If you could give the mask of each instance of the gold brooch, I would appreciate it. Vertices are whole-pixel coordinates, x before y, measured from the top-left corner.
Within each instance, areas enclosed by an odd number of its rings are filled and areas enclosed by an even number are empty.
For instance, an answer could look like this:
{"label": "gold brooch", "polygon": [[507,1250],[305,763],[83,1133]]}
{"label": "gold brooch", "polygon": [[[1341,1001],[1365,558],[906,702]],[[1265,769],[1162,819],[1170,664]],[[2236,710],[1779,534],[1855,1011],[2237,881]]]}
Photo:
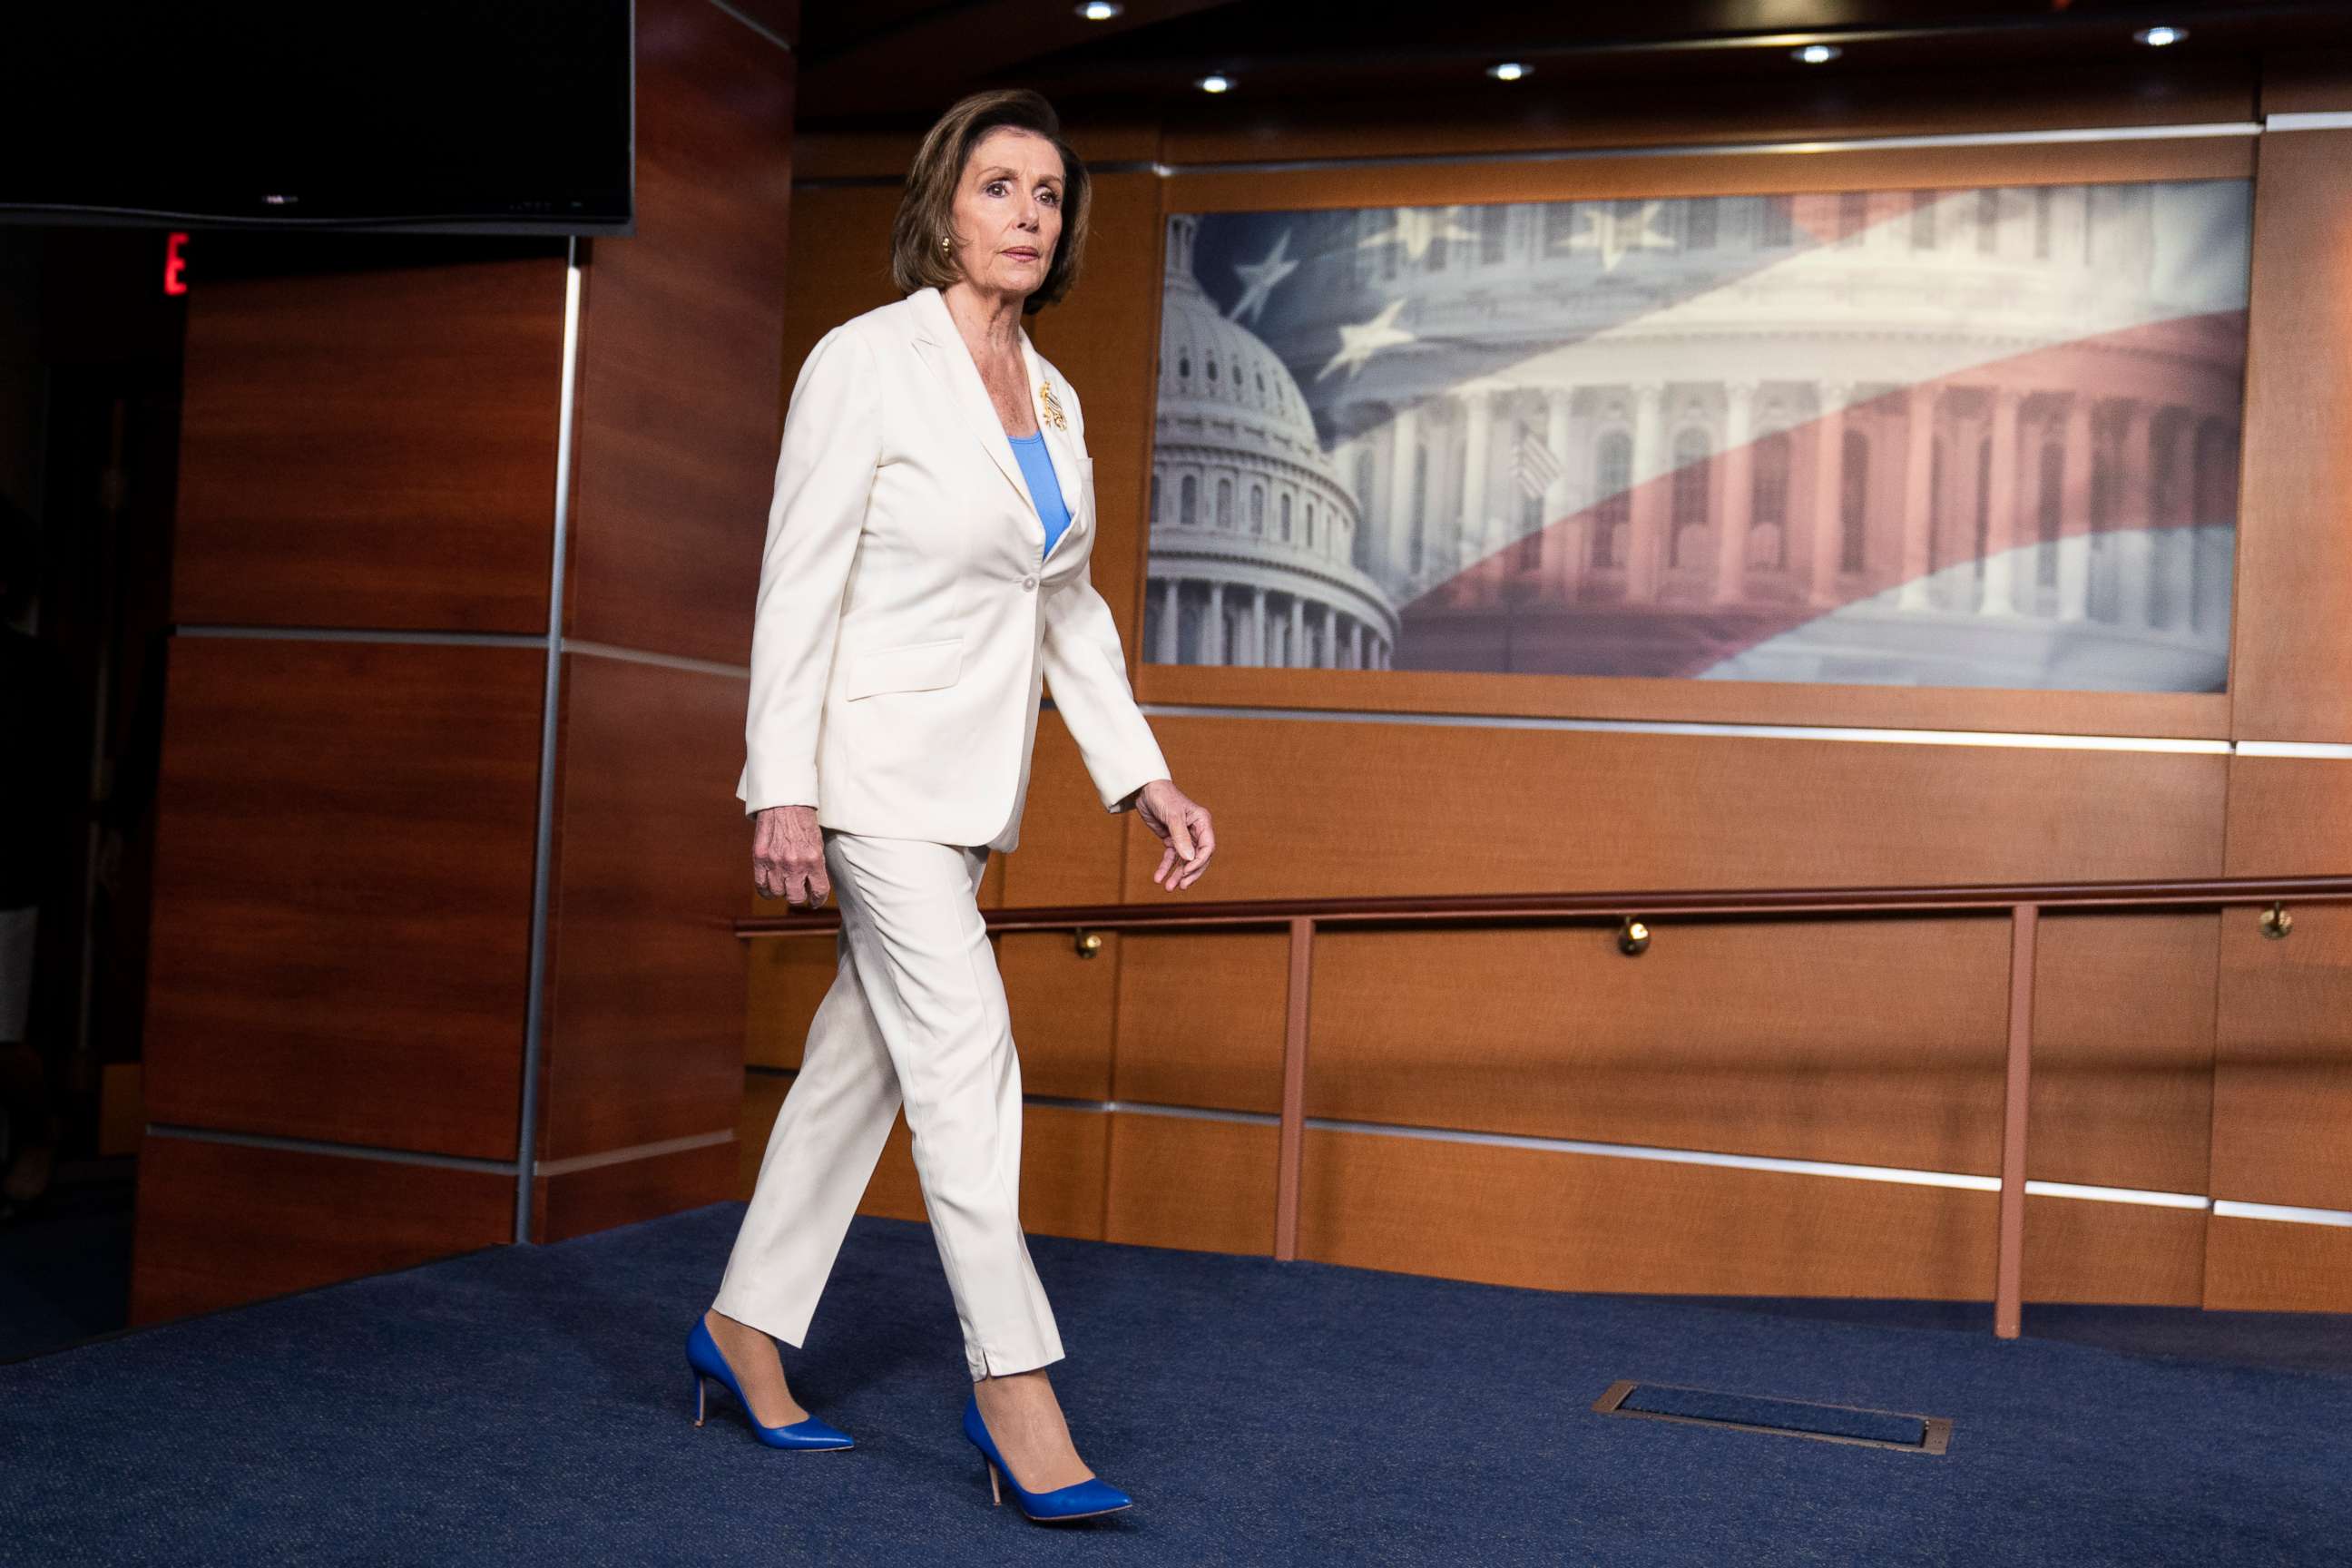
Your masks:
{"label": "gold brooch", "polygon": [[1057,429],[1066,430],[1067,426],[1066,418],[1055,395],[1052,385],[1049,382],[1041,384],[1039,391],[1043,419]]}

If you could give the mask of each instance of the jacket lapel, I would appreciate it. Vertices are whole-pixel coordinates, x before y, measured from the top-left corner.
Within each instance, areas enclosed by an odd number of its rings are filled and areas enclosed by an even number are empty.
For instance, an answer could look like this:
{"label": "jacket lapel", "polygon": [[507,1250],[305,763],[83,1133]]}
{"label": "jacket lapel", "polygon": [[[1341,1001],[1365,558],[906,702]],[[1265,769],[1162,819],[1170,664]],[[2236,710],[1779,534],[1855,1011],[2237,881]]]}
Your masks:
{"label": "jacket lapel", "polygon": [[[950,392],[964,420],[1016,492],[1040,539],[1044,533],[1044,521],[978,369],[937,288],[927,287],[908,297],[915,303],[921,326],[916,341],[922,357]],[[1049,382],[1049,374],[1024,328],[1021,342],[1034,412],[1044,436],[1069,522],[1049,551],[1089,521],[1083,514],[1088,493],[1079,483],[1079,455],[1070,433],[1045,421],[1038,390]],[[1069,400],[1065,387],[1057,399],[1066,405]]]}
{"label": "jacket lapel", "polygon": [[919,353],[951,393],[961,415],[1034,519],[1034,506],[1007,437],[976,365],[937,289],[927,287],[908,297],[915,303],[922,330],[917,340]]}

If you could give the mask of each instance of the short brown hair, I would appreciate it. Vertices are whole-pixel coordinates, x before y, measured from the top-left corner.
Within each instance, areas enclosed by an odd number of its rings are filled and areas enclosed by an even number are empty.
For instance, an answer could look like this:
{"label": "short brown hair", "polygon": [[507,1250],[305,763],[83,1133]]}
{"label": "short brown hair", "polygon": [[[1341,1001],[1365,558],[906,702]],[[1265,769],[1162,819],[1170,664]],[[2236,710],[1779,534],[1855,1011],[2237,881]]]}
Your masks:
{"label": "short brown hair", "polygon": [[964,272],[937,241],[952,231],[953,204],[961,175],[974,149],[992,130],[1008,127],[1031,132],[1048,139],[1065,164],[1061,235],[1043,281],[1024,301],[1024,315],[1061,300],[1075,284],[1082,259],[1091,205],[1090,179],[1084,164],[1062,136],[1057,114],[1042,94],[1022,88],[971,94],[952,105],[927,132],[906,179],[892,231],[891,274],[895,285],[908,294],[928,286],[944,289],[963,278]]}

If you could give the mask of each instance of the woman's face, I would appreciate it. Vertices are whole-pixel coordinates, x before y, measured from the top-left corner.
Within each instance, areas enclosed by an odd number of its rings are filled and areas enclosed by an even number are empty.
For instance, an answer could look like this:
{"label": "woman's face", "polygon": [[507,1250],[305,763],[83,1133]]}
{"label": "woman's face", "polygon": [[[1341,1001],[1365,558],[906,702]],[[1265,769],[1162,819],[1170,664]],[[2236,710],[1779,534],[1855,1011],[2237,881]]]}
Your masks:
{"label": "woman's face", "polygon": [[1025,297],[1043,284],[1061,234],[1065,195],[1063,162],[1049,140],[1034,132],[1005,126],[991,132],[975,146],[960,178],[953,206],[955,258],[966,279],[979,290]]}

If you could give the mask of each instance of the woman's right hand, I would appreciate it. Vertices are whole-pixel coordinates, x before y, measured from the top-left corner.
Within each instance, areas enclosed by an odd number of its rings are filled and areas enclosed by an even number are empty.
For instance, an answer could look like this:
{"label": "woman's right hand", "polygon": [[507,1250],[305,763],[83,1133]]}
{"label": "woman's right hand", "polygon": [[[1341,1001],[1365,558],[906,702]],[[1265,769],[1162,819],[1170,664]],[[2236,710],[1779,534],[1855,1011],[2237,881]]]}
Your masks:
{"label": "woman's right hand", "polygon": [[755,814],[753,857],[755,887],[764,898],[785,898],[791,904],[814,910],[824,902],[831,889],[815,806],[793,805],[767,807]]}

